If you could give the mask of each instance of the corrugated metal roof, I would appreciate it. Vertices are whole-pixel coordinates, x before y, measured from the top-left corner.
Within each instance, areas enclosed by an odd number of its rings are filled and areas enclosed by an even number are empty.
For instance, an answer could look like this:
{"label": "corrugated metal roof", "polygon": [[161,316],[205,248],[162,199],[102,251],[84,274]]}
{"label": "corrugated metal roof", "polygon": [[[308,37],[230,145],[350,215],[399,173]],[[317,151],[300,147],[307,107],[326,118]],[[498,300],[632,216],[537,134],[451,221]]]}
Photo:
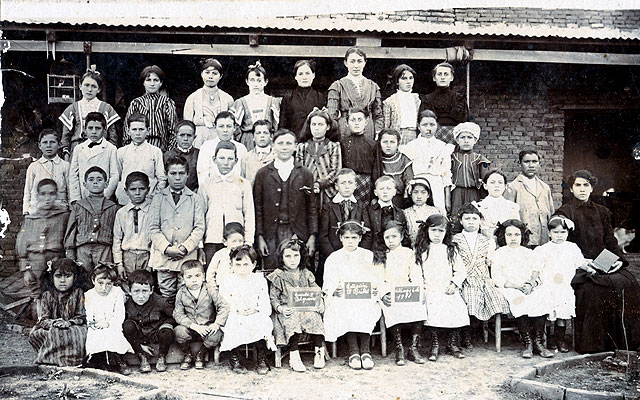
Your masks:
{"label": "corrugated metal roof", "polygon": [[373,14],[366,17],[368,19],[355,19],[345,16],[324,16],[235,19],[214,19],[201,16],[188,18],[174,17],[121,17],[99,18],[95,17],[41,18],[14,18],[4,23],[44,25],[63,24],[78,25],[93,24],[110,27],[182,28],[239,29],[302,31],[333,31],[372,34],[429,34],[475,36],[481,35],[542,38],[586,39],[605,40],[613,39],[624,40],[640,40],[640,26],[634,29],[620,29],[597,23],[592,26],[577,26],[559,27],[541,23],[509,23],[505,22],[477,24],[457,21],[446,23],[441,23],[419,20],[414,17],[396,21],[388,19],[388,14]]}

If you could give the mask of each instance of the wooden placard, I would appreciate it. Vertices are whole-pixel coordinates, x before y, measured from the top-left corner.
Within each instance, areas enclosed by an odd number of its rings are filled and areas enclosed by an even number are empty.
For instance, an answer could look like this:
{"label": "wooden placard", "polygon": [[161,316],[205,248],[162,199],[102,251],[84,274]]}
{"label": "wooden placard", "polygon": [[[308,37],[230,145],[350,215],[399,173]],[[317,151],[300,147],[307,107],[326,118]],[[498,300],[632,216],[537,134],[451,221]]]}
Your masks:
{"label": "wooden placard", "polygon": [[303,288],[291,288],[289,292],[288,306],[297,311],[317,311],[321,301],[322,293],[319,288],[312,288],[307,287]]}
{"label": "wooden placard", "polygon": [[372,299],[372,282],[345,282],[345,299],[354,300]]}
{"label": "wooden placard", "polygon": [[405,286],[395,286],[393,291],[392,302],[395,303],[417,303],[421,301],[421,287],[418,285],[407,285]]}

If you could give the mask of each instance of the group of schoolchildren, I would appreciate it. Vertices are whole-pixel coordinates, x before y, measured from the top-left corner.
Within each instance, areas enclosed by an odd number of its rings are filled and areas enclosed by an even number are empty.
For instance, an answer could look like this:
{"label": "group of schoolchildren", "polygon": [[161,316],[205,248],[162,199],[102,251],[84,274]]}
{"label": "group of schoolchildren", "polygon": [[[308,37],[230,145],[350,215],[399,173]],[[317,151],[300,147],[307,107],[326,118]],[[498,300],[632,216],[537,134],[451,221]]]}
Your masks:
{"label": "group of schoolchildren", "polygon": [[[399,90],[396,107],[385,106],[385,118],[401,111],[414,117],[413,137],[406,116],[369,136],[372,118],[369,108],[349,108],[343,115],[347,131],[336,134],[336,120],[327,109],[314,108],[306,115],[301,133],[275,128],[271,120],[258,119],[241,128],[234,111],[219,111],[214,117],[176,122],[174,138],[158,140],[171,148],[164,151],[147,141],[160,119],[140,112],[129,113],[125,125],[129,144],[118,149],[107,140],[115,117],[99,107],[76,102],[76,119],[67,116],[66,142],[54,130],[43,130],[38,141],[43,156],[29,166],[24,199],[24,223],[16,244],[25,283],[37,305],[37,323],[29,336],[40,364],[103,366],[131,372],[122,355],[132,352],[139,356],[141,372],[151,372],[150,359],[156,358],[155,370],[165,372],[168,349],[176,341],[185,356],[180,369],[203,368],[209,350],[229,351],[232,371],[246,373],[239,351],[249,344],[256,345],[258,374],[268,373],[267,352],[288,345],[291,369],[305,371],[298,347],[303,339],[314,343],[314,368],[325,367],[325,341],[334,342],[344,335],[349,349],[348,366],[354,369],[373,369],[369,338],[382,316],[393,337],[398,366],[409,360],[423,364],[418,345],[425,325],[432,339],[428,360],[437,361],[442,338],[453,357],[465,358],[462,349],[472,349],[472,328],[500,313],[515,316],[525,348],[521,356],[531,358],[534,351],[547,358],[553,355],[541,342],[546,320],[555,321],[556,339],[548,342],[566,353],[565,322],[576,314],[570,281],[577,268],[588,268],[578,248],[565,240],[574,223],[564,217],[554,216],[550,188],[537,177],[541,157],[534,149],[520,152],[521,175],[509,184],[501,172],[489,169],[489,160],[472,150],[480,135],[480,126],[467,121],[443,131],[456,145],[435,138],[442,130],[434,110],[420,110],[413,97],[404,98],[415,73],[409,66],[394,72]],[[311,310],[290,304],[298,288],[318,289],[323,295]],[[263,93],[267,74],[259,64],[246,77],[251,91]],[[346,54],[345,65],[361,74],[363,53],[357,49]],[[83,94],[96,94],[95,81],[90,72],[82,82]],[[203,81],[216,81],[208,71],[220,65],[207,60],[203,66]],[[349,77],[348,88],[362,94],[368,86]],[[148,70],[144,88],[152,87],[159,73]],[[402,328],[411,331],[408,352],[404,350]],[[242,103],[251,110],[259,100],[249,96]],[[440,65],[433,70],[435,79],[450,68]],[[208,102],[198,98],[190,108],[201,109]],[[218,92],[217,104],[230,102]],[[60,151],[71,160],[69,164],[58,156]],[[481,201],[481,187],[489,194]]]}

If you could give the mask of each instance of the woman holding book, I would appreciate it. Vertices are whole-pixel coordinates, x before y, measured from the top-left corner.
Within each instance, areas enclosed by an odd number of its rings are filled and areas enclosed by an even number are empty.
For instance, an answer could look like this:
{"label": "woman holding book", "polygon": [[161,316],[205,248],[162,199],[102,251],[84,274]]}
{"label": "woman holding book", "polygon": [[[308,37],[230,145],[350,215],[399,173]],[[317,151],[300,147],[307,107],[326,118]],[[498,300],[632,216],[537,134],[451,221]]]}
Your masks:
{"label": "woman holding book", "polygon": [[576,316],[574,325],[576,346],[576,352],[588,353],[619,349],[637,350],[640,345],[640,285],[626,267],[628,264],[613,234],[610,211],[605,207],[589,200],[598,179],[588,171],[580,170],[573,173],[566,182],[573,197],[556,211],[556,215],[562,215],[574,221],[575,229],[569,233],[569,240],[577,244],[586,259],[594,260],[606,249],[620,258],[611,265],[609,271],[605,272],[600,268],[593,268],[588,271],[578,270],[572,282],[576,298]]}

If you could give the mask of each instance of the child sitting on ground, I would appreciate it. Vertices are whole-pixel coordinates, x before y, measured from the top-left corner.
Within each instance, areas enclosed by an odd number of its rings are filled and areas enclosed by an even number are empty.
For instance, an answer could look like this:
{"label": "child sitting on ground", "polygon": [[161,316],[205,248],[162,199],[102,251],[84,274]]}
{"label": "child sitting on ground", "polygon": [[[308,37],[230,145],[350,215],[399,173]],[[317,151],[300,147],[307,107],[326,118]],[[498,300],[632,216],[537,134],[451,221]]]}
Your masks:
{"label": "child sitting on ground", "polygon": [[[125,281],[133,271],[141,269],[148,269],[149,254],[151,244],[147,225],[150,201],[147,197],[149,190],[149,179],[145,173],[138,171],[134,171],[127,176],[125,182],[125,190],[130,200],[128,204],[118,210],[115,217],[113,232],[113,260],[117,267],[121,279]],[[123,288],[126,292],[129,288]]]}
{"label": "child sitting on ground", "polygon": [[229,306],[214,287],[206,283],[202,264],[196,260],[187,260],[181,264],[181,271],[184,283],[179,289],[176,297],[173,315],[177,325],[174,329],[176,340],[184,354],[184,358],[180,368],[185,371],[190,368],[195,359],[194,368],[199,369],[204,369],[204,354],[207,350],[215,348],[221,342],[223,334],[221,328],[225,325],[229,312]]}
{"label": "child sitting on ground", "polygon": [[121,288],[114,285],[118,279],[116,268],[114,264],[99,264],[91,274],[93,288],[85,293],[85,303],[88,329],[86,343],[86,351],[88,358],[86,362],[87,366],[110,370],[115,369],[125,375],[129,375],[131,371],[123,358],[124,353],[134,352],[124,335],[122,325],[125,319],[125,295]]}
{"label": "child sitting on ground", "polygon": [[59,145],[59,136],[57,132],[51,129],[45,129],[40,133],[38,144],[42,154],[41,158],[31,163],[27,169],[24,189],[23,202],[23,215],[35,212],[37,208],[38,197],[37,186],[40,181],[44,179],[51,179],[57,184],[57,199],[61,207],[68,208],[67,190],[70,164],[66,161],[62,160],[58,155]]}
{"label": "child sitting on ground", "polygon": [[237,373],[246,373],[247,369],[240,363],[240,352],[243,345],[255,343],[257,350],[257,372],[262,375],[267,374],[270,368],[266,360],[266,349],[276,350],[272,334],[273,324],[271,317],[271,307],[267,285],[267,281],[261,272],[253,273],[257,265],[257,255],[254,249],[249,245],[243,245],[231,251],[230,258],[232,266],[230,274],[220,287],[220,295],[229,303],[230,311],[224,327],[224,335],[220,347],[220,351],[231,351],[230,365],[233,371]]}
{"label": "child sitting on ground", "polygon": [[411,240],[411,244],[414,246],[420,224],[426,220],[431,215],[436,214],[440,214],[440,210],[433,206],[432,195],[430,185],[427,179],[422,177],[417,177],[408,182],[407,188],[413,205],[403,210],[406,219],[408,235]]}
{"label": "child sitting on ground", "polygon": [[[147,373],[151,371],[151,367],[149,363],[149,357],[157,354],[156,370],[160,372],[166,371],[166,357],[170,346],[173,342],[175,337],[173,329],[173,309],[164,298],[153,292],[153,278],[150,272],[146,270],[136,270],[131,272],[128,280],[130,297],[125,304],[125,313],[126,317],[122,325],[124,335],[131,345],[135,353],[140,359],[140,372]],[[152,344],[159,344],[157,353],[153,351]]]}
{"label": "child sitting on ground", "polygon": [[303,334],[308,334],[313,342],[315,350],[314,367],[320,369],[325,367],[324,338],[325,329],[323,325],[322,316],[324,309],[324,303],[321,298],[316,310],[301,311],[294,308],[289,302],[291,291],[297,288],[319,288],[312,273],[307,269],[308,261],[307,249],[303,242],[294,236],[290,239],[286,239],[279,245],[277,258],[279,262],[278,268],[266,277],[271,283],[270,293],[271,305],[275,311],[273,318],[274,322],[274,332],[277,345],[284,346],[289,346],[290,366],[294,371],[301,372],[307,371],[301,360],[298,345]]}
{"label": "child sitting on ground", "polygon": [[48,261],[49,269],[43,273],[41,279],[44,291],[38,305],[38,321],[29,334],[29,342],[36,351],[36,364],[50,364],[60,366],[77,366],[81,364],[85,354],[85,344],[87,333],[84,297],[81,287],[82,270],[72,259],[62,258],[52,262]]}
{"label": "child sitting on ground", "polygon": [[[551,307],[547,290],[541,286],[540,272],[542,268],[533,251],[527,248],[529,233],[525,224],[516,219],[508,219],[503,223],[499,223],[495,233],[499,247],[493,255],[491,275],[498,288],[507,300],[513,317],[517,318],[518,328],[525,347],[522,353],[522,358],[531,358],[534,350],[542,357],[546,358],[553,357],[553,353],[549,352],[543,345],[545,323]],[[533,329],[533,339],[530,334],[531,324]]]}
{"label": "child sitting on ground", "polygon": [[[425,306],[425,300],[424,281],[421,268],[415,261],[414,253],[410,248],[400,246],[404,235],[402,226],[395,221],[391,220],[386,223],[383,233],[385,247],[374,253],[374,264],[382,266],[384,279],[381,290],[383,306],[382,308],[385,319],[385,326],[390,328],[394,338],[394,344],[396,352],[396,365],[405,365],[405,356],[401,333],[402,328],[410,328],[412,340],[406,357],[418,364],[425,364],[418,351],[421,330],[424,322],[427,318],[427,310]],[[395,302],[395,288],[400,286],[416,286],[418,290],[417,302]]]}
{"label": "child sitting on ground", "polygon": [[[20,231],[16,239],[16,249],[19,259],[19,267],[23,274],[25,286],[33,300],[38,299],[41,291],[39,281],[43,273],[47,268],[47,262],[64,256],[64,249],[63,245],[65,230],[69,216],[69,211],[63,206],[56,202],[57,192],[57,185],[54,180],[46,178],[37,183],[37,207],[32,213],[25,215]],[[32,311],[37,311],[35,301],[32,305]]]}
{"label": "child sitting on ground", "polygon": [[224,225],[223,238],[223,248],[217,251],[213,256],[206,270],[206,279],[207,283],[219,289],[221,283],[231,274],[231,261],[230,254],[232,250],[242,246],[245,242],[245,231],[242,225],[238,222],[231,222]]}
{"label": "child sitting on ground", "polygon": [[[381,315],[381,311],[378,301],[379,274],[374,269],[372,252],[359,246],[366,228],[359,222],[349,220],[341,224],[339,228],[339,234],[343,247],[330,255],[325,262],[323,289],[325,295],[326,305],[324,320],[327,341],[334,342],[341,336],[345,335],[349,346],[349,358],[348,365],[353,369],[372,369],[374,365],[369,346],[371,334]],[[353,299],[352,293],[347,294],[347,289],[362,283],[366,292],[364,299]]]}
{"label": "child sitting on ground", "polygon": [[426,304],[427,314],[426,325],[432,330],[432,343],[429,361],[437,361],[439,350],[439,334],[448,333],[447,351],[456,358],[460,359],[465,357],[458,345],[459,327],[468,326],[470,322],[466,305],[460,293],[460,289],[467,276],[465,266],[459,254],[456,244],[452,242],[449,222],[445,216],[436,214],[431,216],[422,224],[417,237],[415,246],[416,260],[422,268],[426,290]]}

